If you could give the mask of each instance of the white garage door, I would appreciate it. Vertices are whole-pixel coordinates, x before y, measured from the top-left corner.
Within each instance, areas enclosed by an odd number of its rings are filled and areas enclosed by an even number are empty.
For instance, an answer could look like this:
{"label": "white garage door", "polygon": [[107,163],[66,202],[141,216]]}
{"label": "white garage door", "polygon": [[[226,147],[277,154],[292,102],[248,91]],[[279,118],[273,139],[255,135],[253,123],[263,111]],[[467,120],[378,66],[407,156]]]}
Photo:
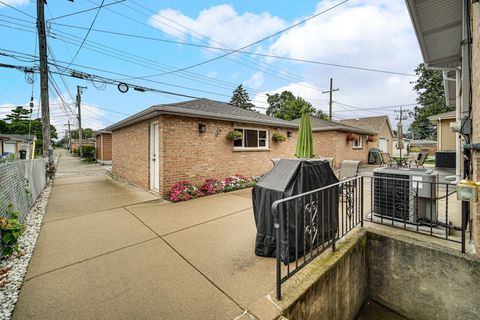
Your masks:
{"label": "white garage door", "polygon": [[16,153],[16,142],[4,142],[4,152],[7,153]]}
{"label": "white garage door", "polygon": [[380,138],[379,141],[379,149],[383,150],[381,151],[384,152],[388,152],[387,149],[387,139],[385,138]]}

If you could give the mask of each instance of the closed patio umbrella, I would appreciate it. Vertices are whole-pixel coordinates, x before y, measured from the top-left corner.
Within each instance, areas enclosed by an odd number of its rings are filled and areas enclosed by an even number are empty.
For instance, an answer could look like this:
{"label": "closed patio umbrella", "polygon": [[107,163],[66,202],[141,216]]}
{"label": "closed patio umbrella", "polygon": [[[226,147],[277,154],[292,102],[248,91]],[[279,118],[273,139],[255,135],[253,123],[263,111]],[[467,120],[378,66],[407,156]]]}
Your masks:
{"label": "closed patio umbrella", "polygon": [[397,142],[396,147],[400,152],[400,166],[402,166],[402,150],[404,149],[403,134],[403,125],[401,121],[399,121],[397,125]]}
{"label": "closed patio umbrella", "polygon": [[314,156],[313,137],[310,120],[310,113],[308,108],[305,106],[302,110],[302,115],[301,117],[299,131],[297,139],[295,156],[298,158],[313,158]]}

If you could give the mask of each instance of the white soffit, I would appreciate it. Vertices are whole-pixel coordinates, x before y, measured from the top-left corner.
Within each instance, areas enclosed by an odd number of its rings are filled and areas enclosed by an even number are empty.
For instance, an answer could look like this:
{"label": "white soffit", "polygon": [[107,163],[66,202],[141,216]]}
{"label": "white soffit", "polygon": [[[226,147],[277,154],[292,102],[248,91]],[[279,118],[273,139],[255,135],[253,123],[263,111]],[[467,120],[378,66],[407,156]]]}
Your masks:
{"label": "white soffit", "polygon": [[412,20],[422,53],[424,61],[429,67],[446,69],[458,66],[460,62],[460,53],[462,34],[462,0],[405,0],[410,16]]}

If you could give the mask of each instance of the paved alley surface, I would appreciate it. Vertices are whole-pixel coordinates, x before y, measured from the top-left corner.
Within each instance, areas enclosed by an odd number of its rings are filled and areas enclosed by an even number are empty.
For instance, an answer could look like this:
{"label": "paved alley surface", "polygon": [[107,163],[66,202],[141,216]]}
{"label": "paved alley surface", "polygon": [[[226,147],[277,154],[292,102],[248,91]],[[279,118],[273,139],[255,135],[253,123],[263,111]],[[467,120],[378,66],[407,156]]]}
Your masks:
{"label": "paved alley surface", "polygon": [[13,319],[232,319],[273,289],[275,284],[275,259],[254,256],[255,227],[251,206],[250,189],[207,197],[176,204],[169,203],[143,190],[111,179],[105,175],[105,168],[96,164],[85,164],[62,149],[55,180],[40,235],[13,315]]}

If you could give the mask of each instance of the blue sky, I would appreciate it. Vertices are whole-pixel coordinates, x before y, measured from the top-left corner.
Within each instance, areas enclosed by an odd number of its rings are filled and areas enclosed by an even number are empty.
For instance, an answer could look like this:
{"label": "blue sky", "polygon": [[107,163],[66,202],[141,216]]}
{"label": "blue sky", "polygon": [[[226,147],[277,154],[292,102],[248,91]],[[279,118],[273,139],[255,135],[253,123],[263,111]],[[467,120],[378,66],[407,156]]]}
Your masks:
{"label": "blue sky", "polygon": [[[329,77],[334,77],[334,86],[341,90],[334,93],[334,119],[387,114],[394,120],[394,106],[415,104],[415,94],[410,87],[414,77],[295,62],[242,54],[234,54],[182,72],[166,73],[217,57],[221,51],[159,41],[167,40],[221,48],[236,49],[270,35],[305,18],[338,4],[340,0],[311,1],[305,0],[295,4],[291,1],[151,1],[129,0],[96,10],[61,18],[57,17],[97,7],[101,0],[89,0],[83,1],[49,0],[45,10],[46,20],[56,18],[47,23],[50,62],[58,64],[49,66],[52,72],[64,72],[71,61],[70,68],[95,75],[162,90],[228,102],[232,92],[238,84],[243,83],[260,112],[266,105],[266,93],[280,92],[286,89],[306,98],[318,109],[328,111],[327,95],[320,93],[328,88]],[[411,74],[421,60],[418,44],[403,0],[352,0],[299,26],[247,49],[252,52],[338,64],[394,71]],[[87,81],[54,74],[53,78],[59,92],[51,92],[52,122],[60,127],[69,119],[75,123],[73,103],[77,85],[88,86],[82,95],[84,125],[99,129],[154,104],[177,102],[186,98],[131,90],[124,94],[120,93],[115,86],[96,84]],[[37,55],[34,18],[36,7],[35,1],[21,0],[1,0],[26,14],[0,4],[0,52],[14,54],[16,58],[0,56],[0,63],[32,66],[34,57],[21,55]],[[23,105],[29,101],[32,88],[22,72],[2,68],[0,72],[0,116],[6,113],[11,105]],[[39,100],[39,76],[33,84],[35,102]],[[78,50],[98,10],[98,16],[83,46]],[[124,33],[132,36],[116,35],[106,32]],[[67,106],[60,106],[61,96]],[[105,0],[105,5],[117,0]],[[137,36],[153,38],[149,40]]]}

